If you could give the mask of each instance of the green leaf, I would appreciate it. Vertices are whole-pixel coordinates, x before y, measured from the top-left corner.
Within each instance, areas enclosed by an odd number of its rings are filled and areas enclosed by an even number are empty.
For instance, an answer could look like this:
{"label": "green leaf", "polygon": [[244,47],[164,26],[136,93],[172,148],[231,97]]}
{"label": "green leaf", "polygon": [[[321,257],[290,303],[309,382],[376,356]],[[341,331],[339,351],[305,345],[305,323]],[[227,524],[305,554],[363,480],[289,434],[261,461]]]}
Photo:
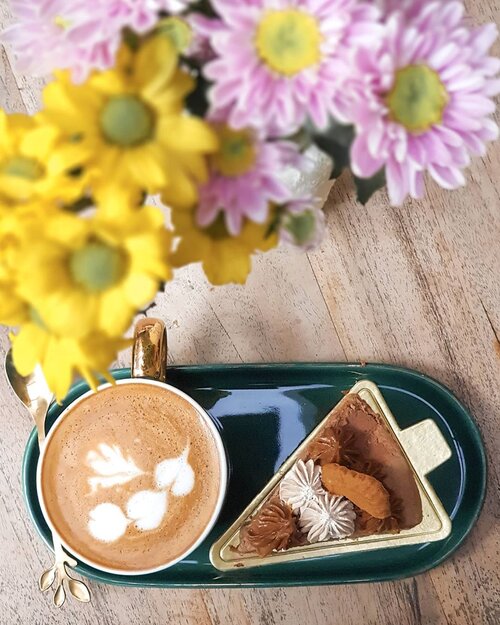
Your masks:
{"label": "green leaf", "polygon": [[307,128],[301,128],[300,130],[293,134],[286,137],[287,140],[296,143],[300,151],[303,152],[307,150],[313,143],[313,139],[310,133]]}
{"label": "green leaf", "polygon": [[349,167],[350,160],[349,157],[349,149],[326,137],[319,136],[314,137],[314,141],[318,148],[330,156],[333,161],[333,166],[331,176],[333,178],[338,178],[344,169]]}
{"label": "green leaf", "polygon": [[214,18],[218,16],[217,15],[212,6],[211,2],[208,0],[200,0],[193,6],[189,9],[196,9],[196,11],[208,17]]}
{"label": "green leaf", "polygon": [[373,176],[369,178],[359,178],[354,175],[354,180],[357,191],[357,200],[364,205],[365,205],[375,192],[385,186],[386,182],[385,171],[384,167]]}
{"label": "green leaf", "polygon": [[193,114],[200,117],[205,117],[209,107],[209,104],[207,94],[209,86],[209,82],[199,73],[196,77],[196,85],[194,90],[187,96],[186,103],[188,110]]}
{"label": "green leaf", "polygon": [[311,133],[314,142],[322,151],[326,153],[332,158],[334,165],[332,172],[332,177],[335,178],[339,177],[343,170],[350,167],[350,148],[355,135],[353,126],[340,124],[336,121],[332,120],[327,130],[323,132],[318,132],[317,129],[312,129]]}
{"label": "green leaf", "polygon": [[276,211],[275,215],[270,221],[269,225],[264,238],[267,239],[271,236],[276,232],[277,232],[282,218],[283,212],[283,208],[279,207]]}
{"label": "green leaf", "polygon": [[336,122],[332,122],[330,126],[328,135],[334,139],[338,144],[344,146],[342,147],[350,148],[355,136],[354,126],[350,125],[346,125],[340,124]]}
{"label": "green leaf", "polygon": [[131,50],[135,51],[139,48],[141,40],[139,36],[134,31],[127,27],[123,31],[122,36],[125,43]]}
{"label": "green leaf", "polygon": [[[328,129],[324,132],[320,132],[309,123],[307,128],[311,135],[315,144],[324,152],[328,154],[333,160],[334,166],[332,172],[332,178],[338,178],[344,169],[350,169],[350,149],[355,136],[354,126],[340,124],[335,119],[331,119]],[[383,168],[370,178],[359,178],[354,175],[354,180],[357,191],[357,200],[365,205],[374,193],[386,184],[385,169]]]}

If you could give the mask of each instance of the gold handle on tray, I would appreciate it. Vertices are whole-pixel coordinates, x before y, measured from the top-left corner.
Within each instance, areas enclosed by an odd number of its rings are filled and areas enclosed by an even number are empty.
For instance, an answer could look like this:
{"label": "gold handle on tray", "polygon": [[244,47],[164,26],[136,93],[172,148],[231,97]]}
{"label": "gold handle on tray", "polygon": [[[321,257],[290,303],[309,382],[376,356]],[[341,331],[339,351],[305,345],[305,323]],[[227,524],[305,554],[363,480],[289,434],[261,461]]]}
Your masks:
{"label": "gold handle on tray", "polygon": [[137,378],[147,378],[162,381],[166,381],[167,341],[166,328],[164,322],[158,319],[150,318],[146,318],[141,320],[136,324],[132,357],[132,377]]}

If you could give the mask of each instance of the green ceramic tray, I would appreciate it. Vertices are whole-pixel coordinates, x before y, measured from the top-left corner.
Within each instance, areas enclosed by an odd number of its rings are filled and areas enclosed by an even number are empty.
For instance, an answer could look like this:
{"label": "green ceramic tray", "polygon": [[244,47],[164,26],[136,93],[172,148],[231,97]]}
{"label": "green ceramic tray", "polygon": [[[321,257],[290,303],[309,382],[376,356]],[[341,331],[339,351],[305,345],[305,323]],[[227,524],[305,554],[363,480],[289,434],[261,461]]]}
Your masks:
{"label": "green ceramic tray", "polygon": [[[462,543],[478,516],[483,502],[486,479],[486,462],[480,434],[469,413],[447,389],[435,381],[414,371],[386,365],[322,364],[274,364],[270,365],[213,365],[172,368],[168,370],[168,382],[188,393],[208,411],[220,426],[232,469],[227,498],[219,520],[210,536],[193,554],[172,568],[147,576],[117,576],[97,571],[86,565],[79,565],[77,569],[85,577],[112,584],[151,587],[216,587],[317,585],[388,580],[415,575],[438,565]],[[213,568],[208,557],[209,548],[254,496],[258,493],[288,456],[314,427],[342,397],[342,391],[350,388],[361,379],[369,379],[379,386],[400,427],[407,427],[428,417],[435,420],[453,452],[452,458],[431,473],[428,478],[452,520],[452,533],[447,539],[439,542],[360,553],[342,554],[314,560],[222,573]],[[38,450],[34,431],[28,441],[23,464],[23,489],[30,515],[43,540],[50,546],[49,530],[43,518],[36,492],[35,480]],[[88,389],[80,382],[71,389],[67,402],[72,401]],[[49,412],[48,428],[63,408],[54,405]],[[114,373],[116,378],[129,377],[126,369]]]}

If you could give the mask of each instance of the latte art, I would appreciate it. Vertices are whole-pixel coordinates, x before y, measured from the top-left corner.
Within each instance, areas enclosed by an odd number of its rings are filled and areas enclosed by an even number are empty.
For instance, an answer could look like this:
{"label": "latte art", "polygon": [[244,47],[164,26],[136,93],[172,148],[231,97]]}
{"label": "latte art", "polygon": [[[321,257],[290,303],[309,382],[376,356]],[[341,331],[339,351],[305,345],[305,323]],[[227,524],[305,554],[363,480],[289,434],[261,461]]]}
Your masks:
{"label": "latte art", "polygon": [[92,450],[87,453],[87,464],[96,475],[87,479],[92,492],[95,492],[98,487],[109,488],[113,486],[126,483],[143,473],[136,465],[130,457],[125,458],[117,445],[110,446],[102,442],[98,447],[97,451]]}
{"label": "latte art", "polygon": [[194,472],[188,461],[189,446],[188,446],[178,458],[168,459],[157,465],[155,472],[156,483],[159,488],[171,487],[172,494],[178,497],[185,496],[190,493],[194,486],[195,477]]}
{"label": "latte art", "polygon": [[[117,505],[109,503],[100,504],[89,512],[88,530],[95,539],[104,542],[113,542],[120,539],[126,533],[128,524],[135,521],[135,528],[139,531],[149,531],[157,529],[162,523],[168,508],[168,495],[169,491],[176,497],[186,497],[193,490],[195,483],[195,474],[188,460],[189,446],[187,446],[179,457],[164,460],[157,465],[154,472],[157,490],[141,490],[132,495],[126,504],[126,516]],[[130,457],[125,458],[119,446],[100,443],[99,452],[91,451],[87,454],[87,463],[98,476],[87,478],[93,493],[98,486],[109,488],[126,483],[144,473]]]}
{"label": "latte art", "polygon": [[70,410],[47,441],[42,470],[41,488],[48,518],[70,550],[96,564],[113,570],[134,572],[158,567],[179,557],[195,544],[209,523],[219,500],[222,462],[214,435],[206,420],[188,400],[167,389],[140,382],[129,382],[107,388],[84,399]]}
{"label": "latte art", "polygon": [[100,504],[90,511],[88,526],[90,532],[95,539],[104,542],[113,542],[117,540],[125,534],[129,522],[121,510],[117,505],[109,503]]}
{"label": "latte art", "polygon": [[140,491],[132,496],[127,503],[127,514],[130,519],[135,520],[135,528],[140,531],[149,531],[157,529],[160,526],[167,511],[167,498],[168,496],[166,492],[144,491]]}

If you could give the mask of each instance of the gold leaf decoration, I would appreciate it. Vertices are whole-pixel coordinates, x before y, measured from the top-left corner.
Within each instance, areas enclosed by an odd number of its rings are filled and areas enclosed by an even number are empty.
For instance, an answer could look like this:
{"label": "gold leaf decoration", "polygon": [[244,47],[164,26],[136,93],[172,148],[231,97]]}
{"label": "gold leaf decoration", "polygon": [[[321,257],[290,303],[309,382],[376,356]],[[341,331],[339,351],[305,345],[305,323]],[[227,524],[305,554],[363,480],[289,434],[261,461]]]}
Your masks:
{"label": "gold leaf decoration", "polygon": [[71,594],[74,598],[81,602],[85,603],[90,602],[91,599],[90,592],[87,586],[81,581],[70,578],[68,581],[68,587]]}
{"label": "gold leaf decoration", "polygon": [[42,592],[48,591],[54,582],[56,574],[56,570],[55,566],[50,569],[44,572],[41,576],[39,580],[39,587]]}
{"label": "gold leaf decoration", "polygon": [[53,598],[54,604],[56,607],[60,608],[64,604],[66,597],[66,593],[63,586],[62,581],[57,588]]}

